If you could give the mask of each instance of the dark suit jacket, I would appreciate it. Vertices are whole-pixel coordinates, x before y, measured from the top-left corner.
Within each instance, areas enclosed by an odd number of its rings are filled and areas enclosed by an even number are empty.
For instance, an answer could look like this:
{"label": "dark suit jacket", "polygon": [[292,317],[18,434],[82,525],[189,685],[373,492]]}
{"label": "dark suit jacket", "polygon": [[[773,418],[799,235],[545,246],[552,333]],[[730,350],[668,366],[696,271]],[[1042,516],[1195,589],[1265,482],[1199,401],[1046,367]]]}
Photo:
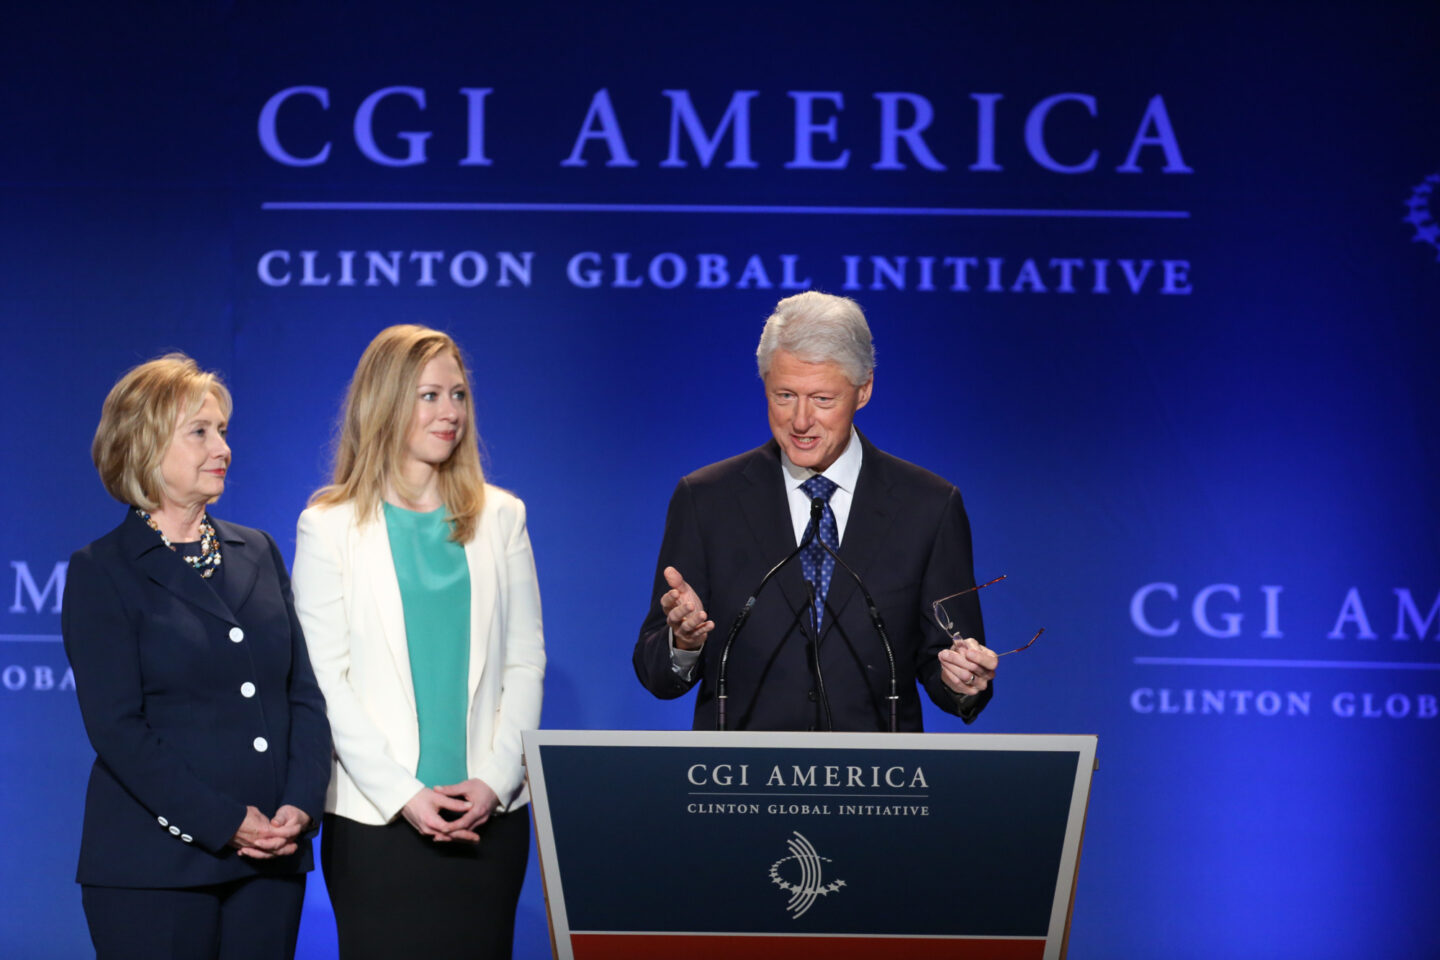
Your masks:
{"label": "dark suit jacket", "polygon": [[311,845],[305,841],[292,857],[260,861],[241,858],[227,845],[252,804],[268,816],[290,803],[320,821],[329,776],[331,748],[323,698],[314,680],[281,555],[267,533],[212,519],[221,544],[223,569],[218,588],[202,579],[130,509],[118,528],[73,555],[68,569],[61,626],[86,729],[97,756],[89,779],[77,879],[86,884],[127,887],[180,887],[210,884],[258,874],[303,872],[312,868]]}
{"label": "dark suit jacket", "polygon": [[[659,698],[676,698],[699,682],[694,729],[716,728],[716,682],[721,654],[732,622],[767,570],[797,546],[782,480],[779,447],[772,441],[762,447],[696,471],[680,481],[670,502],[649,611],[632,659],[640,682]],[[940,477],[877,449],[862,436],[863,461],[839,553],[864,581],[880,609],[894,652],[899,697],[898,726],[903,732],[923,729],[917,681],[941,708],[971,722],[993,693],[959,698],[942,685],[937,655],[951,641],[929,617],[932,600],[974,585],[970,529],[958,489]],[[825,730],[808,640],[807,592],[798,558],[767,585],[731,650],[727,670],[727,727],[731,729]],[[821,671],[836,730],[863,731],[888,730],[889,665],[855,583],[837,566],[829,591],[819,647]],[[703,648],[694,679],[686,682],[671,669],[667,623],[658,601],[668,588],[661,571],[674,565],[696,591],[716,627]],[[969,606],[966,634],[984,642],[978,602]]]}

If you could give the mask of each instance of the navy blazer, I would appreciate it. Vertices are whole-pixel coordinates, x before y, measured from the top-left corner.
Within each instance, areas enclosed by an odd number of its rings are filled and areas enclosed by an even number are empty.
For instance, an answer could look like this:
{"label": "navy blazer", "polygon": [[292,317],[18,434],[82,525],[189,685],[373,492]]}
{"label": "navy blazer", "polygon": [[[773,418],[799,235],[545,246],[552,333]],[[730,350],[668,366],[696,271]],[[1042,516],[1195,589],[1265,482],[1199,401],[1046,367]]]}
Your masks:
{"label": "navy blazer", "polygon": [[[651,607],[632,656],[640,682],[659,698],[678,698],[699,682],[693,728],[716,729],[715,687],[720,657],[734,618],[767,571],[797,546],[775,441],[682,477],[672,498],[656,570]],[[958,490],[942,477],[881,451],[860,435],[864,456],[839,554],[859,574],[878,605],[894,651],[899,701],[897,729],[917,732],[924,726],[917,681],[940,708],[970,723],[992,696],[991,688],[975,696],[957,696],[942,684],[937,654],[952,641],[930,618],[930,602],[974,584],[970,526]],[[732,648],[727,667],[727,726],[731,729],[811,730],[825,728],[810,651],[807,591],[798,558],[767,585]],[[837,566],[827,598],[820,645],[821,670],[836,730],[883,731],[889,728],[889,664],[863,599],[850,577]],[[675,566],[695,590],[715,626],[702,650],[694,677],[688,683],[671,669],[668,630],[659,599],[669,588],[662,575],[665,566]],[[978,603],[973,596],[962,616],[965,635],[985,641]]]}
{"label": "navy blazer", "polygon": [[259,860],[240,857],[228,844],[252,804],[268,816],[290,803],[320,821],[330,770],[331,745],[323,698],[313,676],[282,558],[269,534],[211,518],[221,544],[223,572],[216,587],[202,578],[129,508],[119,527],[71,556],[63,602],[62,631],[85,727],[96,754],[87,792],[77,881],[102,886],[169,888],[211,884],[261,874],[302,872],[312,869],[311,844],[303,840],[291,857]]}

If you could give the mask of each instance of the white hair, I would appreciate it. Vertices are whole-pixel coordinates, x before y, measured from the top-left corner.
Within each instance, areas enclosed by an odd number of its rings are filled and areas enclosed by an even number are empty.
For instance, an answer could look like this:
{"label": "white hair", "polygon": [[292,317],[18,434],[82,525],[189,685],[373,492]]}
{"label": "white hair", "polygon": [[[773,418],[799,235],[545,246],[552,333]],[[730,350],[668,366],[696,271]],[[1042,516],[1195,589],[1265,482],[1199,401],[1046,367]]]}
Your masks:
{"label": "white hair", "polygon": [[869,328],[860,305],[850,298],[813,291],[807,291],[781,300],[765,323],[756,352],[759,373],[762,379],[768,374],[776,350],[785,350],[804,362],[813,363],[833,362],[840,366],[853,386],[860,386],[869,380],[875,366],[875,353]]}

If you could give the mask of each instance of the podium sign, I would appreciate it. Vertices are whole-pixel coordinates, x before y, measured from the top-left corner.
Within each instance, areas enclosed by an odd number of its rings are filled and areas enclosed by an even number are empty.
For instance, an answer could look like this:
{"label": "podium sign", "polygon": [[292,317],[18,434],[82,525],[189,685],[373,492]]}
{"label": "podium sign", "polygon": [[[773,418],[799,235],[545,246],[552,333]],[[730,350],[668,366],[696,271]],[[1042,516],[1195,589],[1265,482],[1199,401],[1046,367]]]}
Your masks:
{"label": "podium sign", "polygon": [[1063,956],[1096,744],[1094,736],[701,732],[539,731],[523,735],[555,951],[563,960],[656,960],[678,958],[826,957],[987,958],[1054,960]]}

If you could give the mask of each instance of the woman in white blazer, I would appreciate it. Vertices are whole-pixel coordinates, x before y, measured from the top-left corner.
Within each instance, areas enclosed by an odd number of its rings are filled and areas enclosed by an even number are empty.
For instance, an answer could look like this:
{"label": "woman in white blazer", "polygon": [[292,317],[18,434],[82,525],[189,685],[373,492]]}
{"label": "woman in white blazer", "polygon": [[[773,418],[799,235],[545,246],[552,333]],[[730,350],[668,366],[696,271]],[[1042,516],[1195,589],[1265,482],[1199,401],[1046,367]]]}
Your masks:
{"label": "woman in white blazer", "polygon": [[537,581],[522,501],[483,481],[467,375],[459,349],[449,335],[404,324],[381,331],[361,358],[348,392],[332,484],[317,491],[300,517],[293,579],[296,604],[333,732],[336,760],[326,802],[320,856],[335,913],[342,960],[427,955],[446,958],[510,956],[516,905],[530,849],[520,732],[539,725],[545,659]]}

